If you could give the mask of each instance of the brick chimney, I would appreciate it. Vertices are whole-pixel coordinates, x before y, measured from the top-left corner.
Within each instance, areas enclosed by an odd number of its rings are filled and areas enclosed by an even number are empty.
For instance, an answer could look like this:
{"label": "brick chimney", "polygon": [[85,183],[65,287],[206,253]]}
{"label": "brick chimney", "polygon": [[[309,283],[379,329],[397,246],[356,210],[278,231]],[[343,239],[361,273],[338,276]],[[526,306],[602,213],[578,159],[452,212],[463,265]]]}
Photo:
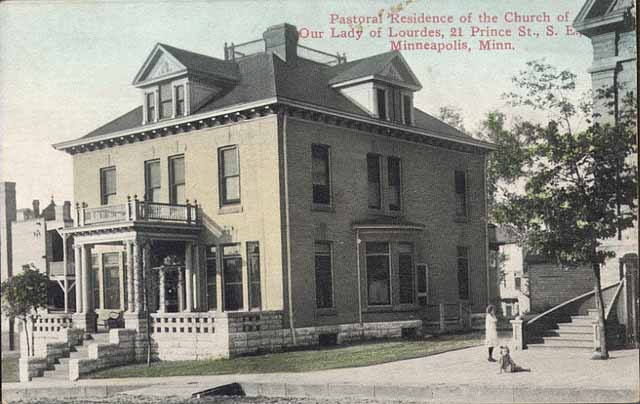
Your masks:
{"label": "brick chimney", "polygon": [[70,201],[64,201],[63,205],[62,218],[65,221],[71,221],[73,220],[71,216],[71,205]]}
{"label": "brick chimney", "polygon": [[32,207],[34,219],[40,216],[40,210],[39,208],[40,204],[39,200],[35,199],[32,202]]}
{"label": "brick chimney", "polygon": [[295,59],[297,55],[298,33],[296,27],[286,23],[275,25],[270,27],[262,34],[265,42],[265,50],[277,55],[286,62]]}

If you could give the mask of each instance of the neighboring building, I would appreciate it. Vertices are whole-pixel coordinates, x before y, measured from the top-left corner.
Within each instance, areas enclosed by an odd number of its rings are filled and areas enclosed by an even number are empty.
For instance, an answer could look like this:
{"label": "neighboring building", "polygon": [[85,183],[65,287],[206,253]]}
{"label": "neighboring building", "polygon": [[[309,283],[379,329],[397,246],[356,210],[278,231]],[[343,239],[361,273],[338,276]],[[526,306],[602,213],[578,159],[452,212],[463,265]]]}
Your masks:
{"label": "neighboring building", "polygon": [[[56,205],[52,198],[49,204],[41,212],[39,200],[33,200],[31,208],[16,209],[16,184],[12,182],[0,182],[0,212],[2,212],[0,235],[1,245],[0,251],[2,274],[1,280],[4,281],[16,274],[21,272],[25,266],[35,268],[49,275],[49,311],[68,311],[75,308],[73,303],[74,295],[74,265],[69,260],[65,273],[65,256],[62,229],[73,226],[70,202],[66,201],[61,205]],[[10,327],[7,321],[3,318],[3,337]]]}
{"label": "neighboring building", "polygon": [[[602,123],[614,123],[618,110],[624,106],[619,102],[629,93],[637,98],[637,76],[636,9],[634,0],[587,0],[573,24],[576,30],[590,39],[593,46],[593,63],[590,69],[593,90],[614,88],[614,109],[616,113],[612,114],[610,106],[605,105],[605,100],[594,99],[594,112],[598,115],[597,120]],[[638,264],[638,223],[636,219],[633,227],[622,232],[615,238],[603,240],[602,248],[615,252],[615,258],[608,260],[601,270],[603,284],[607,285],[618,281],[624,275],[626,265],[637,272]],[[637,163],[637,156],[633,156],[630,160]]]}
{"label": "neighboring building", "polygon": [[[96,317],[124,311],[125,328],[145,330],[144,310],[154,311],[151,327],[158,356],[163,359],[223,356],[286,345],[348,340],[354,336],[379,337],[418,332],[431,304],[463,304],[480,313],[495,296],[488,281],[485,188],[485,159],[492,146],[456,130],[413,106],[414,93],[422,87],[399,52],[390,52],[352,61],[299,46],[296,27],[286,24],[270,27],[259,41],[225,48],[225,61],[157,43],[132,83],[139,89],[142,105],[83,137],[54,145],[73,156],[74,198],[79,203],[75,226],[62,232],[74,238],[75,265],[81,292],[77,294],[73,327],[94,331]],[[154,282],[146,304],[143,278]]]}
{"label": "neighboring building", "polygon": [[507,318],[511,318],[530,312],[529,285],[529,280],[522,247],[516,243],[516,239],[507,228],[489,224],[489,232],[491,264],[492,271],[495,272],[495,282],[497,283],[498,295],[498,299],[496,303],[499,308],[502,315]]}

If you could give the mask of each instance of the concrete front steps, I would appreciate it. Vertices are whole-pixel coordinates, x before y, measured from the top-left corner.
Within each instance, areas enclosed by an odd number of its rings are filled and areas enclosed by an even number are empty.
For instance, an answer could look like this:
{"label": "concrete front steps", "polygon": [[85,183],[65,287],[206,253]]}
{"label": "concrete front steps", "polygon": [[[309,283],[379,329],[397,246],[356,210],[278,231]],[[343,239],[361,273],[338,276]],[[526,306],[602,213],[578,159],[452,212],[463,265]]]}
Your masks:
{"label": "concrete front steps", "polygon": [[590,315],[581,315],[571,316],[571,322],[565,323],[558,323],[558,328],[546,330],[542,336],[542,341],[538,343],[529,343],[528,347],[533,349],[540,348],[560,348],[593,351],[593,322],[596,316],[590,311]]}
{"label": "concrete front steps", "polygon": [[82,344],[71,347],[69,357],[59,358],[53,366],[53,369],[46,369],[42,377],[48,380],[54,380],[69,381],[70,375],[69,366],[69,362],[71,359],[82,358],[88,358],[88,346],[92,343],[108,343],[109,339],[109,333],[96,333],[92,334],[86,334]]}

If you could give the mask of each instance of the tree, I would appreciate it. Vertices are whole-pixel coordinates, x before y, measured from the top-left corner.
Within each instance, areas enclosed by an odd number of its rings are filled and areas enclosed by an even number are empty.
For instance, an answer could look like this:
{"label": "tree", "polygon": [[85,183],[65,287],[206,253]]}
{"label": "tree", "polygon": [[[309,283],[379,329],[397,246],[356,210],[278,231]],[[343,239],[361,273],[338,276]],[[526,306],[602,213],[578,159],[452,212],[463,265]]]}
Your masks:
{"label": "tree", "polygon": [[444,106],[439,109],[438,119],[463,132],[465,132],[464,121],[460,109],[456,107],[452,106]]}
{"label": "tree", "polygon": [[[48,276],[40,272],[32,264],[27,266],[23,267],[23,272],[15,275],[1,283],[2,303],[2,309],[5,315],[11,320],[18,319],[23,322],[27,345],[27,354],[33,356],[34,350],[33,326],[38,316],[37,310],[40,308],[46,308],[48,300]],[[32,326],[31,333],[31,344],[29,344],[29,322]]]}
{"label": "tree", "polygon": [[[499,222],[512,225],[526,236],[527,247],[545,256],[554,257],[562,265],[590,264],[595,280],[594,290],[598,314],[600,348],[594,358],[608,359],[604,312],[599,269],[606,259],[615,256],[612,252],[601,249],[601,240],[613,237],[620,231],[632,226],[636,212],[637,186],[637,168],[630,159],[636,152],[636,133],[635,96],[627,96],[617,104],[623,106],[609,111],[612,123],[603,124],[593,123],[584,131],[577,131],[572,127],[578,112],[567,93],[575,88],[575,75],[566,71],[560,71],[542,62],[528,62],[528,69],[513,79],[520,93],[507,94],[513,106],[527,106],[548,112],[550,121],[543,125],[533,125],[527,133],[527,142],[523,146],[524,164],[521,175],[525,179],[524,192],[508,192],[505,200],[495,207],[494,215]],[[601,91],[599,96],[606,97],[615,92]],[[628,206],[624,211],[619,206]]]}

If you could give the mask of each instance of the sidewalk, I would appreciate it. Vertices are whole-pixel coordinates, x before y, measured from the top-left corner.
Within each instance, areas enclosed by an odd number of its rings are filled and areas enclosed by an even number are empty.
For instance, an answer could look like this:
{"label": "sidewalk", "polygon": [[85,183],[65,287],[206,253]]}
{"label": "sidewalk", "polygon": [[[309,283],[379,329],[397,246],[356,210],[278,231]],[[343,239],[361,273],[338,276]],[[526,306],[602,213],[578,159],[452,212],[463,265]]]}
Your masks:
{"label": "sidewalk", "polygon": [[341,369],[303,373],[293,373],[125,379],[93,380],[82,380],[78,382],[55,383],[39,380],[26,384],[18,383],[2,384],[3,396],[6,400],[42,397],[58,398],[110,396],[122,392],[139,395],[190,397],[193,393],[228,383],[239,382],[248,396],[259,395],[277,397],[346,397],[375,398],[381,400],[403,399],[430,402],[482,402],[486,403],[537,402],[634,402],[639,400],[638,350],[612,351],[610,361],[591,361],[589,352],[558,349],[540,349],[512,352],[515,362],[532,371],[512,374],[497,374],[497,364],[487,362],[485,347],[477,347],[421,358],[367,367]]}

